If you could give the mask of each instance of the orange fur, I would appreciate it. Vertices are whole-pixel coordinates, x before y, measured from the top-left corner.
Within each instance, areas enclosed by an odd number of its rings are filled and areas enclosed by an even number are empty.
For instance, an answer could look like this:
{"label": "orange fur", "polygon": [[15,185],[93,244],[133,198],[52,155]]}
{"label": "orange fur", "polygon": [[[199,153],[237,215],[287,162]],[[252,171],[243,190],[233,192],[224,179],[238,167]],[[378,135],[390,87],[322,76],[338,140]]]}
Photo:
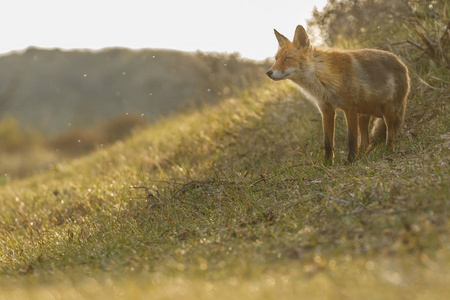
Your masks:
{"label": "orange fur", "polygon": [[[336,108],[344,111],[346,117],[348,133],[348,145],[349,149],[348,160],[352,161],[358,153],[358,130],[360,135],[359,153],[366,152],[371,142],[370,149],[380,140],[385,139],[389,147],[393,149],[395,138],[401,130],[409,87],[409,79],[407,67],[394,54],[384,51],[372,49],[350,50],[320,49],[311,46],[309,39],[303,27],[299,25],[296,29],[295,35],[292,42],[274,30],[280,46],[273,65],[266,74],[274,80],[290,79],[313,97],[322,115],[325,149],[325,161],[332,163],[334,155],[334,121]],[[382,119],[376,121],[371,137],[369,137],[369,124],[372,117]]]}

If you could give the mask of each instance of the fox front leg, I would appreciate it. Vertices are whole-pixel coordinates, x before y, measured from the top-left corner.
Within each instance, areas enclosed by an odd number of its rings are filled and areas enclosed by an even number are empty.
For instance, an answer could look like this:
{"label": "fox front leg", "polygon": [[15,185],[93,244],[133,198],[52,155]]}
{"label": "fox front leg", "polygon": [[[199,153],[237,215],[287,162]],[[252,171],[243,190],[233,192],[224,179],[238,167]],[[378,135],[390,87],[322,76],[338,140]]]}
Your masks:
{"label": "fox front leg", "polygon": [[348,160],[349,162],[353,162],[357,154],[358,150],[357,143],[358,145],[358,116],[357,109],[355,108],[349,108],[344,111],[345,113],[346,120],[347,124],[348,136],[348,147],[349,151],[348,156]]}
{"label": "fox front leg", "polygon": [[327,165],[332,165],[334,157],[334,137],[335,115],[335,110],[330,107],[321,107],[322,121],[324,138],[325,158],[324,163]]}

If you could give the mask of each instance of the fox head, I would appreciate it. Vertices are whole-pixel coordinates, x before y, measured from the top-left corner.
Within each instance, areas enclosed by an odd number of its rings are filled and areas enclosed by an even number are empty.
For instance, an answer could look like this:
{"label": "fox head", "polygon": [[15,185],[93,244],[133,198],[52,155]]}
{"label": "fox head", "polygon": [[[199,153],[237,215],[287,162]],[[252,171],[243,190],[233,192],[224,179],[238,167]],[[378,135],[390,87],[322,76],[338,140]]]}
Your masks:
{"label": "fox head", "polygon": [[300,25],[298,25],[295,32],[294,38],[292,42],[276,30],[274,32],[279,44],[279,49],[275,57],[275,62],[271,68],[266,73],[271,79],[276,80],[298,78],[303,73],[307,72],[308,63],[311,61],[312,53],[312,46],[304,28]]}

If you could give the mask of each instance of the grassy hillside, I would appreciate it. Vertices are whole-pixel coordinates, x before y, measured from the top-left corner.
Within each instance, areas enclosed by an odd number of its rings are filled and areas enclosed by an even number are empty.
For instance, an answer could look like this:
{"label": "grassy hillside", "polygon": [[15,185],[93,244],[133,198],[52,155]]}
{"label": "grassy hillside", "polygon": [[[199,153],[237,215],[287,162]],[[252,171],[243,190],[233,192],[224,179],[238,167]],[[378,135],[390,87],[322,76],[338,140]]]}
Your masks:
{"label": "grassy hillside", "polygon": [[[106,296],[111,299],[167,298],[210,299],[250,298],[267,299],[329,298],[334,299],[399,299],[443,299],[450,295],[448,287],[450,262],[448,213],[450,195],[449,102],[440,96],[429,109],[426,98],[417,96],[410,101],[411,113],[394,154],[380,148],[351,165],[345,162],[345,121],[341,114],[337,119],[335,167],[322,166],[322,145],[320,116],[316,108],[304,100],[296,89],[287,84],[271,83],[263,87],[248,90],[215,106],[169,118],[123,141],[69,164],[59,165],[49,173],[0,187],[0,246],[0,299],[39,299],[43,297],[92,299]],[[429,87],[420,86],[424,96],[436,92]]]}
{"label": "grassy hillside", "polygon": [[238,54],[202,53],[187,53],[176,51],[152,49],[134,50],[114,48],[97,51],[69,51],[40,49],[31,47],[24,51],[0,56],[0,121],[5,116],[13,116],[21,124],[38,130],[48,135],[55,135],[73,127],[92,127],[109,119],[130,114],[144,115],[145,120],[154,121],[161,117],[185,107],[203,102],[213,102],[222,96],[232,95],[233,91],[261,79],[264,75],[265,64],[241,59]]}
{"label": "grassy hillside", "polygon": [[[411,40],[390,45],[408,66],[411,77],[411,89],[403,132],[393,152],[381,147],[351,164],[346,161],[346,128],[343,114],[336,116],[335,166],[323,166],[321,117],[316,108],[304,99],[296,88],[286,83],[272,82],[246,89],[214,105],[205,104],[203,108],[171,116],[135,133],[129,138],[67,163],[58,163],[47,173],[17,181],[0,181],[0,299],[249,299],[448,299],[450,295],[450,221],[450,76],[448,64],[448,7],[444,5],[440,15],[427,13],[413,23],[423,25],[412,30],[405,25]],[[419,1],[427,10],[435,6]]]}
{"label": "grassy hillside", "polygon": [[266,63],[242,59],[238,54],[203,53],[187,53],[176,51],[150,49],[142,50],[117,49],[113,48],[99,51],[67,51],[30,48],[25,51],[0,56],[0,174],[7,174],[8,180],[26,177],[49,169],[70,157],[83,155],[126,136],[134,129],[173,113],[205,103],[214,103],[224,97],[229,97],[241,89],[260,82],[265,78]]}

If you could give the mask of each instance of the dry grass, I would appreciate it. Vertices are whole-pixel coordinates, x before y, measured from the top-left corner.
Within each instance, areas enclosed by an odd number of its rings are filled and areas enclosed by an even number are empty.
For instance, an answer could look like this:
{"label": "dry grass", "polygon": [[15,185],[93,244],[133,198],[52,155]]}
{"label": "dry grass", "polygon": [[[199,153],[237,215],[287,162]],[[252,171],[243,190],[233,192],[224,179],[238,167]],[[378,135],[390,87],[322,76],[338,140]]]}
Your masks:
{"label": "dry grass", "polygon": [[[272,85],[244,92],[241,96],[190,114],[175,116],[136,134],[130,139],[68,164],[64,164],[44,175],[5,185],[1,188],[0,198],[3,208],[0,225],[1,279],[3,298],[36,299],[45,294],[55,297],[95,299],[99,293],[115,298],[137,299],[150,295],[159,298],[253,298],[272,299],[284,294],[286,299],[306,295],[310,298],[380,298],[399,298],[405,295],[434,299],[444,298],[447,292],[445,281],[448,276],[448,213],[450,196],[448,130],[450,124],[447,115],[435,113],[421,121],[409,118],[396,152],[390,153],[381,148],[350,165],[345,162],[345,122],[342,114],[337,117],[337,154],[335,167],[323,167],[322,161],[320,116],[315,107],[303,101],[297,91],[288,85]],[[409,105],[422,105],[419,99],[413,99]],[[448,111],[448,102],[437,110]]]}
{"label": "dry grass", "polygon": [[[153,298],[170,299],[299,299],[447,299],[450,295],[448,286],[450,263],[449,249],[450,167],[450,79],[447,67],[430,59],[410,66],[412,87],[404,130],[393,153],[379,148],[352,164],[346,162],[346,127],[342,113],[337,116],[335,166],[323,166],[321,122],[317,109],[303,99],[294,87],[276,83],[244,91],[237,97],[222,101],[219,105],[171,117],[135,134],[130,138],[99,150],[88,156],[57,167],[45,174],[15,182],[5,182],[0,188],[0,299],[84,298],[135,299]],[[401,56],[409,62],[416,54],[406,47]]]}

